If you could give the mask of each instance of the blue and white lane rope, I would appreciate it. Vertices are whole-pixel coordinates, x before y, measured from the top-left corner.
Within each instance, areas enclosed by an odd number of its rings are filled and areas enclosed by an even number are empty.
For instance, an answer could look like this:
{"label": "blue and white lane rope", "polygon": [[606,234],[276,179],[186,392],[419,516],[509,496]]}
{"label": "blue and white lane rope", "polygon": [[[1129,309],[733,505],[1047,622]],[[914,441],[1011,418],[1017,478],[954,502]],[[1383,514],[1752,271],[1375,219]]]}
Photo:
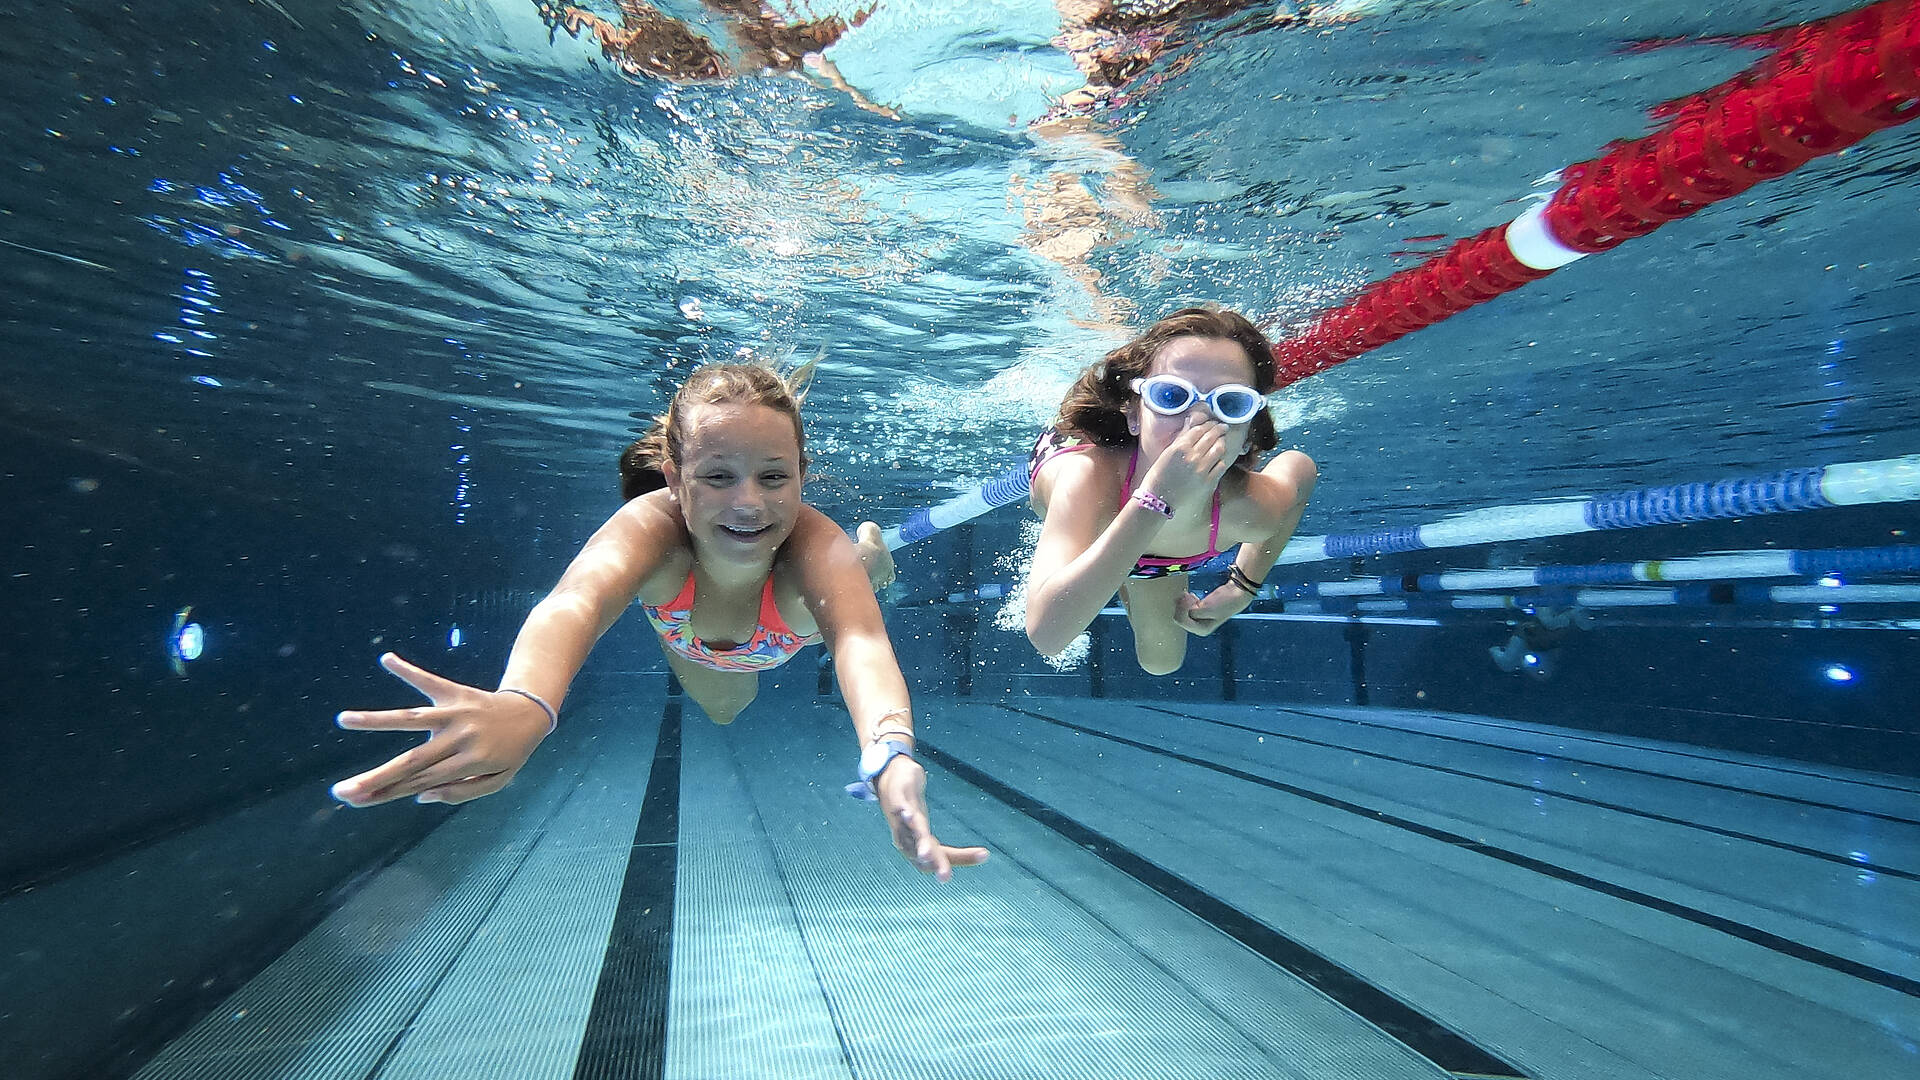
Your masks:
{"label": "blue and white lane rope", "polygon": [[[1436,522],[1357,533],[1293,538],[1275,565],[1297,564],[1361,555],[1375,555],[1574,534],[1583,532],[1752,516],[1842,506],[1920,500],[1920,453],[1896,458],[1788,470],[1764,476],[1640,489],[1575,500],[1486,508],[1453,515]],[[968,492],[935,506],[913,512],[901,525],[883,531],[891,551],[977,517],[992,509],[1024,499],[1031,491],[1026,462],[1019,462]]]}
{"label": "blue and white lane rope", "polygon": [[1285,599],[1344,596],[1362,596],[1632,584],[1641,583],[1891,573],[1920,570],[1920,544],[1853,549],[1757,550],[1664,560],[1489,570],[1456,570],[1402,577],[1358,577],[1344,580],[1276,586],[1264,594]]}
{"label": "blue and white lane rope", "polygon": [[1280,565],[1566,535],[1609,529],[1620,529],[1920,499],[1920,453],[1896,458],[1790,470],[1763,476],[1631,490],[1582,499],[1489,508],[1453,515],[1432,523],[1347,534],[1294,538],[1275,562]]}
{"label": "blue and white lane rope", "polygon": [[[1904,605],[1920,603],[1920,585],[1885,584],[1877,585],[1744,585],[1722,586],[1698,584],[1663,588],[1571,589],[1521,597],[1498,594],[1479,594],[1445,597],[1362,600],[1352,603],[1353,611],[1364,613],[1413,612],[1436,609],[1504,611],[1553,607],[1608,608],[1809,605],[1835,610],[1841,605]],[[1322,606],[1322,611],[1337,612],[1340,608]]]}
{"label": "blue and white lane rope", "polygon": [[976,489],[930,508],[915,511],[898,526],[884,530],[883,534],[888,550],[895,550],[943,530],[973,519],[992,509],[1026,498],[1030,492],[1030,478],[1025,461],[1009,467],[1001,474],[980,484]]}

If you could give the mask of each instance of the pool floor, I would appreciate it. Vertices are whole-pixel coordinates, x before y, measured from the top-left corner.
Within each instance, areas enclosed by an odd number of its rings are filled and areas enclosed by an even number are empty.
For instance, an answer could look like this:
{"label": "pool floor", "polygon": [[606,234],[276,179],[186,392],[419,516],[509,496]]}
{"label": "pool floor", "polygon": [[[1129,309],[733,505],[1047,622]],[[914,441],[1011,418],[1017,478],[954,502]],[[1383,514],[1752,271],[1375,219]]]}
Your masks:
{"label": "pool floor", "polygon": [[357,890],[327,920],[137,1075],[159,1078],[877,1078],[1397,1078],[1467,1076],[1562,1078],[1851,1078],[1915,1075],[1920,1058],[1920,784],[1901,778],[1478,717],[1366,708],[1065,699],[918,700],[934,827],[948,843],[988,845],[993,858],[940,887],[894,853],[876,808],[843,795],[855,754],[844,712],[820,701],[762,701],[725,729],[641,676],[619,708],[578,710],[507,791],[469,805]]}

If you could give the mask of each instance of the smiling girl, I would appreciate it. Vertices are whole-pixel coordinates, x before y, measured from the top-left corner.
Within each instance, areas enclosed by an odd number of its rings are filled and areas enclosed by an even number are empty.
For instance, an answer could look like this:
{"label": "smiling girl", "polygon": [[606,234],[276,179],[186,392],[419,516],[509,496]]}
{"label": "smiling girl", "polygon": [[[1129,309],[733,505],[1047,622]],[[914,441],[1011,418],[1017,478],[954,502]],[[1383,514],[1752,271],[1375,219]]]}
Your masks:
{"label": "smiling girl", "polygon": [[[1027,636],[1043,655],[1056,655],[1085,630],[1117,590],[1133,630],[1137,661],[1155,676],[1176,671],[1185,659],[1188,635],[1208,636],[1246,607],[1299,522],[1318,474],[1310,457],[1287,450],[1257,470],[1257,457],[1278,444],[1265,399],[1277,383],[1269,341],[1245,316],[1215,307],[1192,307],[1170,314],[1084,372],[1070,389],[1054,424],[1041,435],[1030,460],[1033,506],[1044,522],[1027,581]],[[1201,598],[1187,592],[1189,571],[1238,543],[1228,582]]]}
{"label": "smiling girl", "polygon": [[721,364],[696,369],[648,434],[621,456],[625,505],[592,536],[549,595],[532,610],[517,636],[498,690],[491,692],[453,682],[388,654],[381,664],[432,700],[431,708],[340,713],[339,725],[355,730],[427,730],[428,742],[333,788],[337,798],[358,807],[411,796],[422,802],[462,802],[503,789],[553,727],[565,693],[597,640],[637,598],[686,693],[717,723],[731,723],[755,696],[760,672],[784,663],[810,643],[827,645],[862,748],[858,793],[881,803],[896,847],[923,871],[948,880],[952,867],[984,861],[985,848],[945,848],[931,833],[925,802],[925,772],[914,758],[912,717],[907,688],[884,627],[873,589],[892,580],[893,568],[876,526],[863,523],[859,545],[801,497],[807,462],[795,383],[758,364]]}

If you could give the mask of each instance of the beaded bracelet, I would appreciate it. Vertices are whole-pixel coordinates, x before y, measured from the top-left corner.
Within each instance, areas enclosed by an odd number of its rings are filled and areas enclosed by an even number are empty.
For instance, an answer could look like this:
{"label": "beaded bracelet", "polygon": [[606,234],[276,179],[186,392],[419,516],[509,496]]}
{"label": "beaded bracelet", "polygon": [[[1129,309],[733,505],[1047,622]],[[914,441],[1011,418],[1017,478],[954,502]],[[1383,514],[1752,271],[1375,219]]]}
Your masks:
{"label": "beaded bracelet", "polygon": [[1158,495],[1145,489],[1134,491],[1131,497],[1132,501],[1151,511],[1170,519],[1174,516],[1174,509]]}

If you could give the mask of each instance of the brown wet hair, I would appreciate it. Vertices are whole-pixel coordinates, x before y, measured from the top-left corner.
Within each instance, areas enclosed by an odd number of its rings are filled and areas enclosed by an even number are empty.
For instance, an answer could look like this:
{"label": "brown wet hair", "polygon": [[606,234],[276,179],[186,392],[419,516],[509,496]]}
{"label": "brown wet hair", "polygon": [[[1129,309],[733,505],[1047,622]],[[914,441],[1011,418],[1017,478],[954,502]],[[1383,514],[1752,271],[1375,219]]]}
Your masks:
{"label": "brown wet hair", "polygon": [[696,369],[674,394],[665,413],[655,418],[648,431],[622,451],[618,462],[623,501],[667,486],[661,464],[669,460],[679,467],[687,417],[692,410],[704,405],[745,404],[766,406],[790,416],[800,453],[800,468],[804,475],[808,465],[800,408],[817,359],[785,376],[766,363],[729,363],[704,365]]}
{"label": "brown wet hair", "polygon": [[[1158,320],[1137,337],[1108,353],[1102,360],[1086,369],[1069,389],[1053,425],[1059,431],[1080,435],[1104,447],[1135,444],[1138,438],[1128,430],[1127,410],[1137,399],[1130,386],[1133,380],[1148,375],[1159,352],[1174,340],[1192,337],[1230,340],[1240,345],[1252,365],[1255,389],[1264,394],[1277,390],[1278,375],[1270,341],[1251,321],[1239,313],[1213,305],[1187,307]],[[1246,450],[1238,464],[1251,467],[1254,457],[1278,446],[1277,433],[1270,413],[1263,408],[1252,418]]]}

